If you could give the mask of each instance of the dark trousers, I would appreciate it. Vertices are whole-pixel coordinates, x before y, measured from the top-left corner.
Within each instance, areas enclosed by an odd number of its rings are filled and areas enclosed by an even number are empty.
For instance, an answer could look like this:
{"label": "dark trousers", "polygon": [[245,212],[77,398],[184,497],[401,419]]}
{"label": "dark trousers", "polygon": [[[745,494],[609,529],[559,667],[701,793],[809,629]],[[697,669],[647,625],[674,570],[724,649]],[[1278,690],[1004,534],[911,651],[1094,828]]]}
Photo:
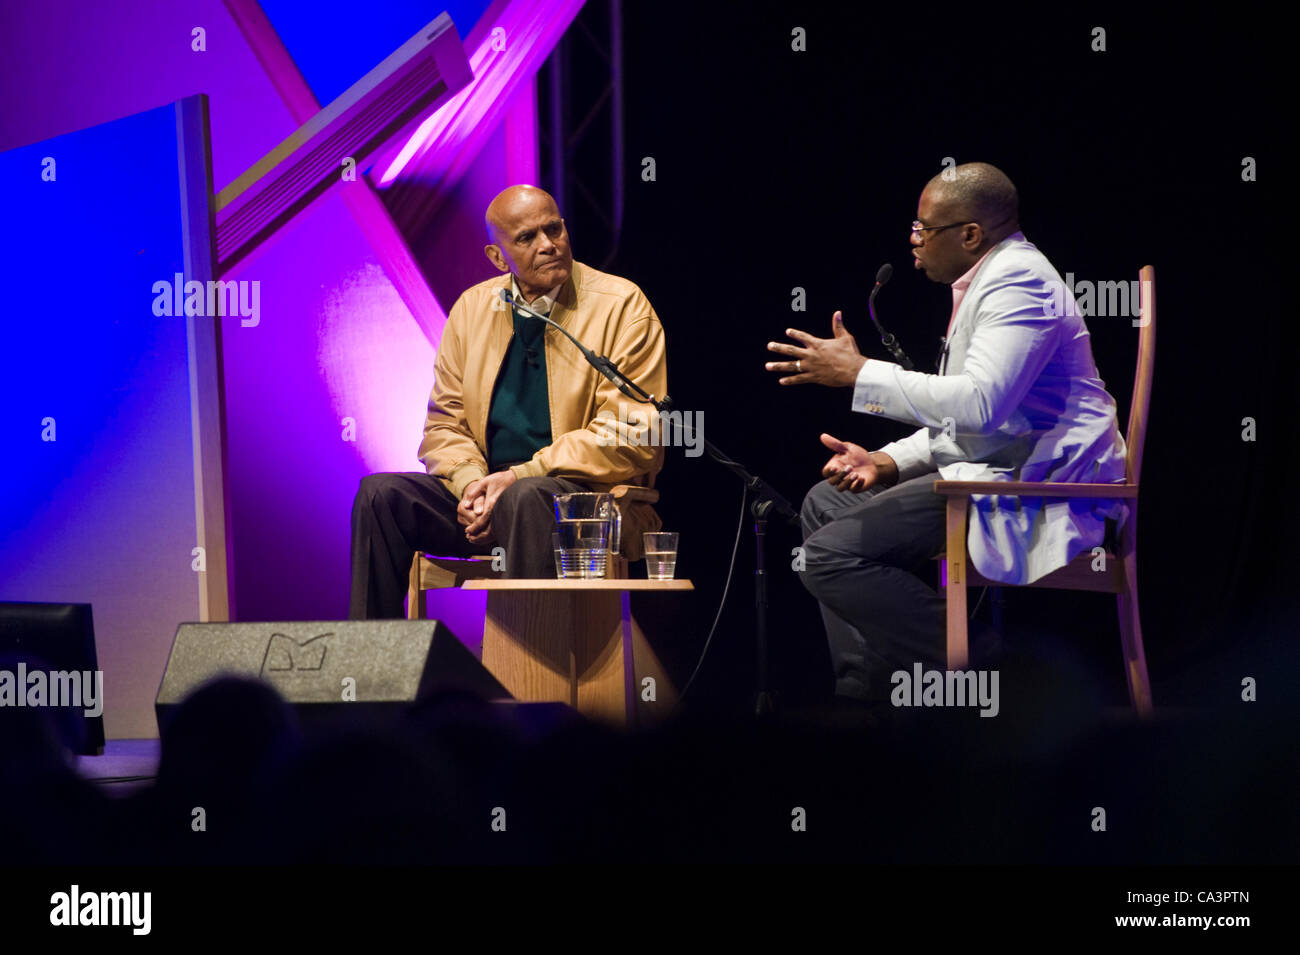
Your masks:
{"label": "dark trousers", "polygon": [[932,491],[937,471],[885,489],[872,489],[859,494],[838,490],[824,481],[810,489],[802,506],[806,568],[800,575],[805,587],[819,600],[831,654],[837,695],[875,702],[886,702],[892,688],[890,677],[895,670],[910,670],[919,661],[927,670],[946,667],[945,600],[926,580],[936,581],[937,568],[933,558],[944,549],[945,499]]}
{"label": "dark trousers", "polygon": [[498,498],[491,516],[492,539],[476,544],[468,542],[455,514],[458,502],[440,479],[418,472],[372,474],[362,479],[352,510],[350,619],[403,618],[403,600],[407,592],[411,562],[417,550],[451,558],[491,553],[494,547],[504,547],[505,572],[511,578],[555,577],[552,534],[556,529],[552,495],[589,490],[588,486],[564,478],[526,478],[515,481]]}

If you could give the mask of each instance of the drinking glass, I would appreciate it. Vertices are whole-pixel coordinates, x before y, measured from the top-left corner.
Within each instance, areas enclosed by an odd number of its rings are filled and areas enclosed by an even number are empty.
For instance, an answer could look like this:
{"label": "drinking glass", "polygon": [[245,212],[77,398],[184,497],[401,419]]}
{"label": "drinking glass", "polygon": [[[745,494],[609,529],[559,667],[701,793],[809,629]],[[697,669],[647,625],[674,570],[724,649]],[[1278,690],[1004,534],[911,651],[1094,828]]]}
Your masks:
{"label": "drinking glass", "polygon": [[654,580],[670,580],[674,578],[679,536],[678,532],[643,532],[643,539],[648,578]]}
{"label": "drinking glass", "polygon": [[554,496],[554,505],[559,539],[560,561],[560,577],[565,578],[596,579],[605,578],[611,539],[611,526],[614,522],[616,511],[613,496],[607,493],[577,492]]}

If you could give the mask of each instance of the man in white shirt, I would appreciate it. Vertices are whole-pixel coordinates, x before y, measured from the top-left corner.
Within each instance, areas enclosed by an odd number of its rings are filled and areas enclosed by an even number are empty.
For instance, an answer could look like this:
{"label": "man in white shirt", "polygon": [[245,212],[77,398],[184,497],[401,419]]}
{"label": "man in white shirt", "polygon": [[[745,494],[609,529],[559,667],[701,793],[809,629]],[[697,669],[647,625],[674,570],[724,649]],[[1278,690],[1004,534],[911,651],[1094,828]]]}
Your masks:
{"label": "man in white shirt", "polygon": [[[786,333],[801,344],[769,343],[769,350],[790,359],[766,364],[787,385],[810,383],[853,388],[853,410],[921,426],[914,433],[872,452],[824,433],[820,439],[834,454],[804,501],[805,585],[821,603],[839,696],[877,702],[888,698],[891,672],[920,662],[927,667],[944,667],[944,600],[934,588],[933,558],[944,549],[944,498],[932,491],[936,479],[1113,482],[1124,480],[1125,448],[1116,423],[1116,406],[1097,373],[1086,327],[1056,269],[1018,230],[1018,194],[1007,176],[991,165],[971,162],[932,178],[921,195],[911,237],[915,268],[953,288],[953,307],[938,375],[906,370],[894,363],[864,358],[836,312],[831,339],[819,339],[792,328]],[[984,495],[973,497],[968,540],[973,565],[988,579],[1015,584],[1030,583],[1102,541],[1107,517],[1122,520],[1126,511],[1120,501],[1062,501]]]}

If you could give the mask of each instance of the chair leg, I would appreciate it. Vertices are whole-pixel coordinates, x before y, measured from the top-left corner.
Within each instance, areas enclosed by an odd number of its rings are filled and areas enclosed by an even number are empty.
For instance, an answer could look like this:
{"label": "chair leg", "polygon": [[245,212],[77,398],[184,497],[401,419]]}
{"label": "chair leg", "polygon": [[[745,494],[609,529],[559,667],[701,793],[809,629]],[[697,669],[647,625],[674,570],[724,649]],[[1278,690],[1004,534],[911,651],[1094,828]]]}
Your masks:
{"label": "chair leg", "polygon": [[427,616],[427,604],[426,591],[421,587],[420,572],[421,554],[417,551],[413,558],[408,580],[407,611],[407,618],[412,620],[423,619]]}
{"label": "chair leg", "polygon": [[947,664],[948,670],[962,670],[968,668],[969,656],[967,625],[967,609],[966,531],[969,499],[963,496],[956,495],[948,497],[946,517],[945,593],[947,614],[946,625]]}
{"label": "chair leg", "polygon": [[1117,597],[1119,622],[1123,655],[1130,699],[1139,717],[1146,718],[1152,716],[1153,704],[1146,663],[1141,629],[1136,574],[1136,560],[1134,554],[1123,558],[1125,583],[1124,589]]}

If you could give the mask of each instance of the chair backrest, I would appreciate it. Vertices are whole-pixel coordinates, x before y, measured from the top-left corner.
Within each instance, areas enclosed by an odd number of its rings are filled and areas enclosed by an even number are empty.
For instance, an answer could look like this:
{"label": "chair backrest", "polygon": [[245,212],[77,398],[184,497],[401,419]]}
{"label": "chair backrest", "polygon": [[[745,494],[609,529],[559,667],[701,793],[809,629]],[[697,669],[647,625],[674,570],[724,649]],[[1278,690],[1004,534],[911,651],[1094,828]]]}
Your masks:
{"label": "chair backrest", "polygon": [[1126,443],[1127,450],[1126,469],[1126,482],[1135,485],[1139,483],[1151,392],[1156,334],[1156,309],[1154,268],[1148,264],[1139,271],[1140,302],[1139,323],[1140,329],[1136,370]]}

